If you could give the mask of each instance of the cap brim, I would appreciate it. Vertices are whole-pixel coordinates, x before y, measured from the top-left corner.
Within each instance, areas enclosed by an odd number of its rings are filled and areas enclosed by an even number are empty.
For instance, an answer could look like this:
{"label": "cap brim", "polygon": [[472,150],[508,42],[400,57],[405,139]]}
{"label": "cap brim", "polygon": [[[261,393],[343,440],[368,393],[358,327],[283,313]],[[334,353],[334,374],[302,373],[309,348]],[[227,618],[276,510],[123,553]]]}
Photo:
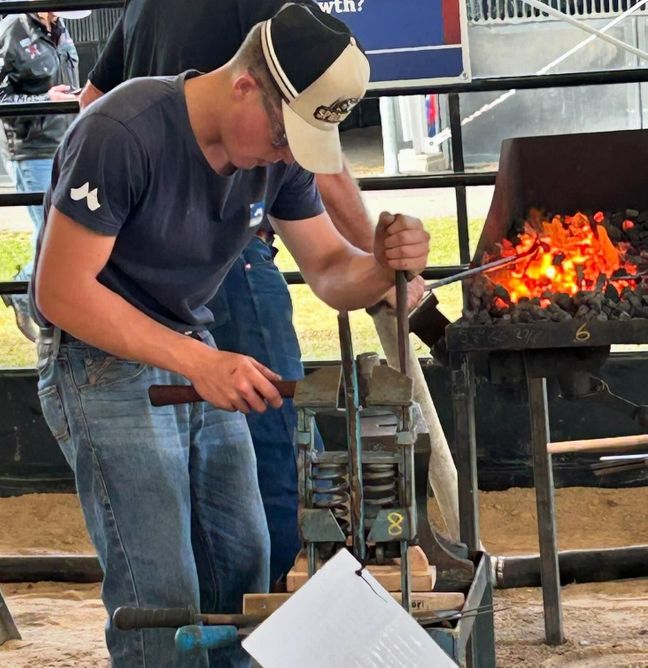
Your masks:
{"label": "cap brim", "polygon": [[91,10],[78,10],[74,11],[54,11],[53,13],[57,16],[61,18],[68,19],[80,19],[85,18],[91,14]]}
{"label": "cap brim", "polygon": [[340,173],[343,168],[342,152],[337,124],[331,124],[330,129],[321,129],[313,127],[292,110],[286,102],[282,100],[282,106],[284,125],[289,147],[297,163],[305,169],[316,174],[333,174]]}

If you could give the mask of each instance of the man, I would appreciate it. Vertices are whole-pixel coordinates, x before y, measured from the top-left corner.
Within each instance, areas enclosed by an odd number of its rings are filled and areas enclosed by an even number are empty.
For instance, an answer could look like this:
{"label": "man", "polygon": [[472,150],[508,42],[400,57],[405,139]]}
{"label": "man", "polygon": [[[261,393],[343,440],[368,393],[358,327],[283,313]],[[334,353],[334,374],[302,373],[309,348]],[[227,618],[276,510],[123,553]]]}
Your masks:
{"label": "man", "polygon": [[[0,21],[0,103],[16,103],[40,101],[55,101],[76,99],[69,91],[78,88],[78,56],[73,42],[61,18],[81,18],[91,13],[85,12],[41,12],[9,15]],[[49,186],[53,155],[73,118],[67,115],[3,117],[4,134],[1,138],[0,147],[5,168],[13,180],[18,192],[43,192]],[[21,332],[30,340],[35,341],[36,329],[29,315],[28,300],[25,296],[2,296],[5,304],[14,308],[16,322]],[[43,209],[41,205],[30,205],[28,211],[34,230],[33,238],[35,242],[43,220]],[[32,260],[15,275],[15,280],[28,281],[31,275],[33,266]]]}
{"label": "man", "polygon": [[[227,62],[236,51],[251,27],[260,21],[268,18],[284,4],[285,0],[200,0],[187,4],[171,0],[132,0],[127,5],[80,96],[82,107],[125,80],[138,76],[176,74],[188,68],[209,71]],[[220,290],[209,305],[215,319],[210,329],[219,348],[252,356],[287,378],[296,379],[303,377],[300,348],[292,323],[292,304],[286,283],[274,262],[273,231],[266,218],[226,277]],[[296,413],[289,399],[279,410],[248,414],[247,418],[256,452],[259,480],[271,537],[271,583],[290,569],[300,546],[297,519],[297,476],[293,442],[296,425]],[[356,247],[369,251],[373,248],[373,226],[365,211],[357,185],[346,167],[340,174],[317,174],[317,184],[327,209],[340,233]],[[340,21],[321,12],[313,0],[300,0],[300,4],[309,7],[328,25],[341,27]],[[413,306],[422,295],[422,280],[418,279],[409,286]]]}
{"label": "man", "polygon": [[[256,476],[254,453],[243,414],[281,406],[273,371],[251,357],[217,350],[207,330],[212,316],[205,306],[260,221],[259,210],[267,212],[313,290],[334,308],[350,310],[376,302],[394,282],[394,269],[420,270],[425,265],[429,240],[419,221],[403,216],[383,216],[376,230],[373,254],[354,249],[338,234],[323,209],[311,176],[292,157],[313,171],[336,171],[342,167],[337,124],[364,93],[369,64],[349,32],[329,29],[305,8],[290,3],[271,19],[254,28],[233,60],[211,73],[131,81],[94,104],[76,120],[55,157],[52,187],[46,198],[47,223],[41,237],[32,292],[37,320],[44,330],[39,352],[39,392],[45,417],[74,470],[84,516],[105,572],[102,595],[110,614],[119,604],[152,607],[192,606],[206,611],[235,612],[245,592],[264,591],[268,585],[268,534]],[[120,632],[108,626],[107,641],[115,668],[180,666],[172,651],[173,633],[167,630]],[[157,410],[148,404],[148,386],[191,381],[207,402]],[[181,665],[245,666],[239,646],[230,650],[193,656]]]}

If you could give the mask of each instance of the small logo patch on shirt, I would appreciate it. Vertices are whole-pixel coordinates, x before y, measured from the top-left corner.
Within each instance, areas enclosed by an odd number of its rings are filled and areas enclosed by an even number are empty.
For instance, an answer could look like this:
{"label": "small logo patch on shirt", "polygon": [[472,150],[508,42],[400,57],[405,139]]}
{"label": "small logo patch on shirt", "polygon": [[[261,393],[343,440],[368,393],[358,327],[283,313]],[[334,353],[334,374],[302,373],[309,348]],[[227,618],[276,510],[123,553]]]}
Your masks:
{"label": "small logo patch on shirt", "polygon": [[91,189],[88,181],[78,188],[71,188],[70,193],[71,200],[79,201],[85,198],[89,210],[93,212],[100,208],[101,204],[98,200],[98,188]]}
{"label": "small logo patch on shirt", "polygon": [[249,205],[250,211],[249,227],[251,228],[260,225],[263,219],[265,210],[264,202],[258,202]]}

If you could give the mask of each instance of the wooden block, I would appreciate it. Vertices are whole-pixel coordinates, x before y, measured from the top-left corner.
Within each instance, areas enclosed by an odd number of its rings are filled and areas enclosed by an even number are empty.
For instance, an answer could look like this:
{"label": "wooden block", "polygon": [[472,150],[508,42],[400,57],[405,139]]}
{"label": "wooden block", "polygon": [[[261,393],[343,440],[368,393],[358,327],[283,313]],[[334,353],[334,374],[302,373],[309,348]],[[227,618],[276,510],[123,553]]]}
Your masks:
{"label": "wooden block", "polygon": [[[394,592],[401,590],[401,578],[400,567],[396,565],[387,565],[385,566],[369,566],[367,569],[387,591]],[[429,566],[427,572],[411,572],[411,590],[417,592],[430,592],[434,587],[436,579],[436,568]],[[299,572],[292,570],[287,574],[287,592],[293,592],[297,590],[307,582],[308,576],[306,572]]]}
{"label": "wooden block", "polygon": [[[436,580],[436,568],[431,566],[423,550],[418,546],[413,546],[408,549],[411,579],[411,591],[430,592],[434,587]],[[400,558],[389,559],[384,565],[371,565],[367,568],[383,587],[391,592],[401,591]],[[287,575],[286,587],[288,592],[294,592],[308,580],[307,554],[302,550],[298,555],[292,568]],[[321,566],[321,561],[318,565],[318,570]]]}
{"label": "wooden block", "polygon": [[[410,600],[410,609],[412,614],[433,612],[440,610],[459,610],[463,607],[465,600],[464,594],[457,592],[412,592]],[[290,598],[291,593],[277,593],[273,594],[245,594],[243,600],[243,613],[250,615],[269,615],[276,611],[282,604]],[[393,592],[392,595],[400,604],[401,598],[401,592]]]}
{"label": "wooden block", "polygon": [[275,593],[271,594],[245,594],[243,598],[243,614],[252,615],[269,615],[276,611],[284,602],[290,598],[291,593]]}

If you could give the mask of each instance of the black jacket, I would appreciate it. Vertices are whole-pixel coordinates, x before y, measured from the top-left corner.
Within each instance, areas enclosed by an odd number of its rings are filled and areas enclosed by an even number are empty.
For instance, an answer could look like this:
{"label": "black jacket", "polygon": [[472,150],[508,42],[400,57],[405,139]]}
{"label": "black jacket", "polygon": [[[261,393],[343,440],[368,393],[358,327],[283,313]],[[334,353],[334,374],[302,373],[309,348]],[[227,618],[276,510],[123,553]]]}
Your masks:
{"label": "black jacket", "polygon": [[[50,88],[59,84],[67,84],[73,89],[78,87],[78,55],[73,42],[62,20],[58,19],[49,35],[43,25],[31,14],[9,15],[0,22],[0,103],[17,103],[49,100],[47,93]],[[74,115],[60,115],[2,117],[6,139],[3,148],[10,159],[17,160],[52,157],[57,147],[74,117]]]}

